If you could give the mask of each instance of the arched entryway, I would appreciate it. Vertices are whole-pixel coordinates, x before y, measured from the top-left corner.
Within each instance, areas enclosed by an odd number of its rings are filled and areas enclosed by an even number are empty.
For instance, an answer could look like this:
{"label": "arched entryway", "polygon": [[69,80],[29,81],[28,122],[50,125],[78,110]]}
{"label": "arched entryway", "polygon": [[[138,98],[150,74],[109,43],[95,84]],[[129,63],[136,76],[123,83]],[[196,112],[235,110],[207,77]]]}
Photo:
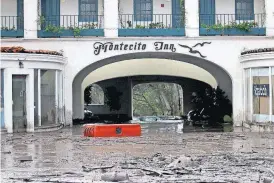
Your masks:
{"label": "arched entryway", "polygon": [[197,66],[210,73],[216,80],[218,85],[221,89],[225,91],[231,101],[232,101],[232,81],[230,75],[221,67],[212,62],[205,59],[200,58],[184,54],[177,53],[157,52],[140,52],[142,53],[137,53],[125,54],[107,58],[91,64],[86,67],[78,73],[74,79],[73,84],[73,117],[74,119],[83,117],[84,106],[82,103],[83,94],[82,87],[83,80],[87,77],[88,74],[104,66],[115,63],[127,60],[129,62],[136,59],[159,59],[159,63],[163,59],[165,59],[187,63]]}

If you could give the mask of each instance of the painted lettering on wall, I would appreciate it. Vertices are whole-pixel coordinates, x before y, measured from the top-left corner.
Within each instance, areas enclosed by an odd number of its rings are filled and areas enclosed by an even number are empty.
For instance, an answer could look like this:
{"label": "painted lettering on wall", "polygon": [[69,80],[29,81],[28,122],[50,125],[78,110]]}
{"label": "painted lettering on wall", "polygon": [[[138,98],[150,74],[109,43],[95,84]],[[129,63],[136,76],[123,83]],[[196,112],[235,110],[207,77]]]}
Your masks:
{"label": "painted lettering on wall", "polygon": [[[111,51],[145,51],[147,48],[147,44],[140,42],[135,42],[130,44],[122,43],[124,42],[119,43],[107,42],[104,43],[100,42],[95,42],[93,46],[94,48],[94,54],[97,55]],[[206,42],[198,43],[193,46],[191,46],[180,44],[166,43],[162,41],[158,41],[153,43],[153,48],[154,46],[155,51],[166,51],[177,52],[178,48],[184,48],[188,49],[188,52],[192,54],[199,54],[200,57],[205,58],[207,57],[199,52],[196,47],[202,47],[206,44],[211,44],[211,42]],[[177,45],[180,47],[176,48],[176,46]]]}
{"label": "painted lettering on wall", "polygon": [[173,44],[167,44],[163,42],[156,42],[154,43],[155,49],[156,51],[163,50],[169,50],[173,52],[177,51],[176,50],[175,45]]}
{"label": "painted lettering on wall", "polygon": [[114,51],[131,50],[137,51],[142,50],[146,50],[146,44],[142,44],[141,42],[138,43],[136,42],[132,44],[124,44],[123,42],[119,44],[115,44],[111,42],[102,43],[100,42],[95,42],[94,45],[94,53],[95,55],[99,55],[101,52]]}
{"label": "painted lettering on wall", "polygon": [[253,84],[253,96],[260,97],[268,97],[269,95],[269,84]]}

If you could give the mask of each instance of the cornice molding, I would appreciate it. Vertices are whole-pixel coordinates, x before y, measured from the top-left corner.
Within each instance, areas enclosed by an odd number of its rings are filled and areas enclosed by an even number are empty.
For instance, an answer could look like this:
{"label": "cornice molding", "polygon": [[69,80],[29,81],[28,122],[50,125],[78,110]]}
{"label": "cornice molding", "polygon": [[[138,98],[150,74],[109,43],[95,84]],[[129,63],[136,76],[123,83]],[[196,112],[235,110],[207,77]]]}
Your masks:
{"label": "cornice molding", "polygon": [[262,61],[263,60],[273,60],[273,65],[274,63],[274,52],[263,52],[259,53],[252,53],[240,56],[240,61],[241,63],[246,62]]}
{"label": "cornice molding", "polygon": [[1,53],[1,61],[18,61],[18,60],[22,61],[39,62],[49,62],[62,64],[66,64],[67,62],[67,58],[63,56],[54,55],[44,54],[39,54],[21,53]]}

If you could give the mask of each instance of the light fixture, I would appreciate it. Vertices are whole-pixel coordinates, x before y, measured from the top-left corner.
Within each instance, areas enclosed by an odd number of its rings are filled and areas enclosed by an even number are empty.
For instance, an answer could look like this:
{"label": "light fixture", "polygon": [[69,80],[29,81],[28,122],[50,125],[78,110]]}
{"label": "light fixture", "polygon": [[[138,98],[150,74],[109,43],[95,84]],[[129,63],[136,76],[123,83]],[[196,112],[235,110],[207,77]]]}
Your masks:
{"label": "light fixture", "polygon": [[22,61],[19,61],[19,68],[24,68],[24,65]]}

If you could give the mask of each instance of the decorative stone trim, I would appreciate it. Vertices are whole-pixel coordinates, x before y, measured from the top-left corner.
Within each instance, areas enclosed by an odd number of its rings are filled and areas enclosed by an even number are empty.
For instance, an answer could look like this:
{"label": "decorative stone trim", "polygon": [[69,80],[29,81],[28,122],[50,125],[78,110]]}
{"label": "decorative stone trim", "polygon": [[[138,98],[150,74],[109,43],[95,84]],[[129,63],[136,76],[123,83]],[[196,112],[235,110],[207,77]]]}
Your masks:
{"label": "decorative stone trim", "polygon": [[51,62],[55,63],[66,64],[67,62],[67,61],[66,57],[55,55],[39,54],[21,53],[1,53],[1,60],[4,61],[18,61],[18,59],[20,60],[29,61],[38,62],[36,61],[43,62]]}
{"label": "decorative stone trim", "polygon": [[254,49],[241,52],[241,55],[243,55],[255,53],[271,52],[274,52],[274,48],[260,48],[258,49]]}
{"label": "decorative stone trim", "polygon": [[18,46],[15,46],[11,47],[1,47],[1,52],[10,53],[24,53],[39,54],[45,54],[54,55],[63,56],[63,54],[59,52],[55,51],[43,50],[28,50],[22,47]]}

